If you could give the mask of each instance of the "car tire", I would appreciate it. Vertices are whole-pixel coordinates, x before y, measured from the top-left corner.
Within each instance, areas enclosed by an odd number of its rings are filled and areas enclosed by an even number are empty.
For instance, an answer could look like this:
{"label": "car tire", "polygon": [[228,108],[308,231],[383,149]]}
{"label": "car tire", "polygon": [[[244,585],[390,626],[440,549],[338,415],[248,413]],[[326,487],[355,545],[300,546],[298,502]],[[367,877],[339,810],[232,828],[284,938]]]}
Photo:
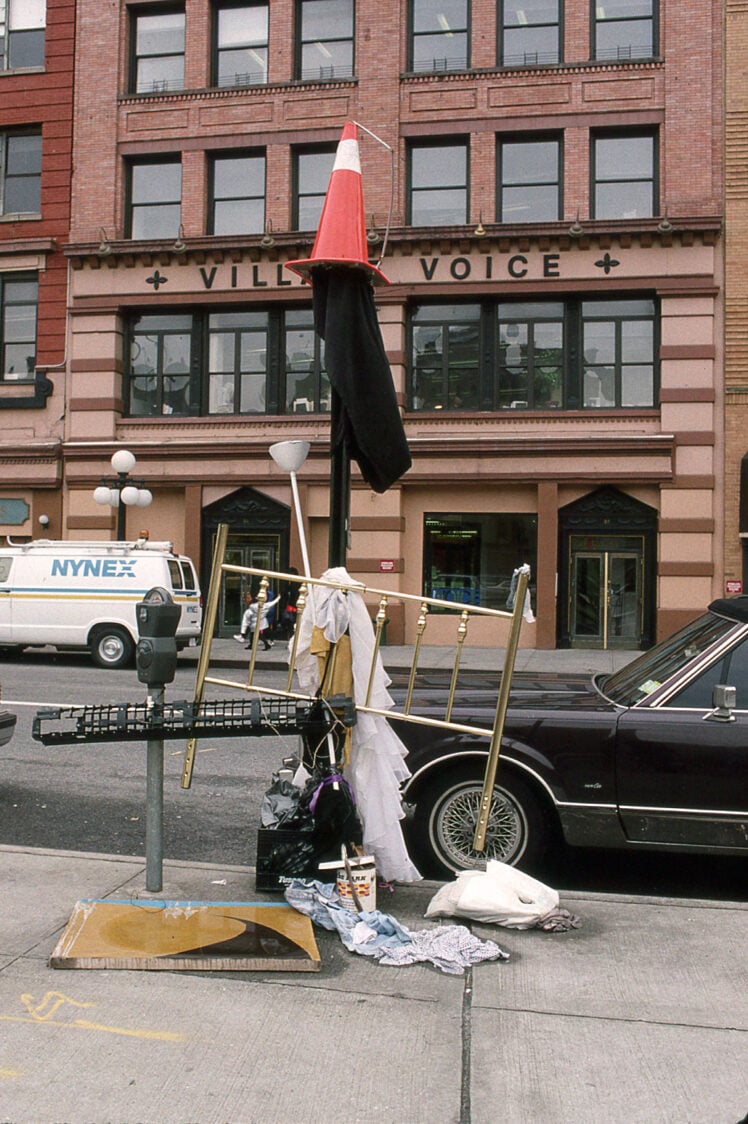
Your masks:
{"label": "car tire", "polygon": [[131,665],[135,649],[132,639],[126,629],[116,626],[97,629],[90,639],[90,650],[93,661],[99,667],[110,669],[117,669]]}
{"label": "car tire", "polygon": [[408,832],[415,860],[424,874],[451,878],[460,870],[485,869],[486,859],[493,859],[528,870],[538,865],[548,847],[553,831],[548,813],[530,787],[520,776],[503,769],[496,780],[483,852],[473,850],[473,840],[480,809],[483,781],[480,763],[438,773],[416,797],[415,809]]}

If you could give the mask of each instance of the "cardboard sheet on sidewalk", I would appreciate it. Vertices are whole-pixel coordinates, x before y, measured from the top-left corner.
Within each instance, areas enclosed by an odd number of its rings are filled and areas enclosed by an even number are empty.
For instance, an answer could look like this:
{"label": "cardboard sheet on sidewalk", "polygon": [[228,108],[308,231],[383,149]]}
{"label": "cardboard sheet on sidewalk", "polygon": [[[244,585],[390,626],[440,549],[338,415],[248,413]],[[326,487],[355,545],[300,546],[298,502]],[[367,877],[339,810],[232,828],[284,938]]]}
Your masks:
{"label": "cardboard sheet on sidewalk", "polygon": [[137,900],[80,900],[76,904],[70,919],[50,959],[51,968],[223,971],[320,971],[321,961],[310,920],[287,905],[268,903]]}

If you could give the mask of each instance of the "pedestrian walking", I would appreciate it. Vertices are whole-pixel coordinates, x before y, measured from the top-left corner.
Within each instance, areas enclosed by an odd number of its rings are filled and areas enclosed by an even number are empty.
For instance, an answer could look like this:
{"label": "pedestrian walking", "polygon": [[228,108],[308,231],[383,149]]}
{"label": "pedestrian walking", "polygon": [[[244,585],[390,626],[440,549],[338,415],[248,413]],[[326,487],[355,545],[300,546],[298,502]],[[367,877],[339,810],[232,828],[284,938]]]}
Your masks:
{"label": "pedestrian walking", "polygon": [[[248,649],[251,645],[253,635],[257,626],[258,612],[258,602],[250,592],[246,596],[246,609],[243,615],[240,632],[233,637],[237,642],[244,643]],[[280,595],[271,600],[266,601],[262,609],[259,627],[259,638],[262,643],[264,650],[268,650],[272,647],[272,643],[267,636],[271,613],[280,600]]]}

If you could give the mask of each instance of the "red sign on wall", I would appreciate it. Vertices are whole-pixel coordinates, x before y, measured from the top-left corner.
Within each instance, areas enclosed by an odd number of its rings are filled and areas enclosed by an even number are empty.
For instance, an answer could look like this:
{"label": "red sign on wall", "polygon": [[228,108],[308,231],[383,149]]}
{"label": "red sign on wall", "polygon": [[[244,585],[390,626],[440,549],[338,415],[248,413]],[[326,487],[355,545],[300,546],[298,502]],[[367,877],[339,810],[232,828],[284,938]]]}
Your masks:
{"label": "red sign on wall", "polygon": [[726,594],[743,594],[743,584],[741,580],[726,580]]}
{"label": "red sign on wall", "polygon": [[379,571],[388,573],[395,571],[395,561],[387,559],[388,560],[380,560],[379,565]]}

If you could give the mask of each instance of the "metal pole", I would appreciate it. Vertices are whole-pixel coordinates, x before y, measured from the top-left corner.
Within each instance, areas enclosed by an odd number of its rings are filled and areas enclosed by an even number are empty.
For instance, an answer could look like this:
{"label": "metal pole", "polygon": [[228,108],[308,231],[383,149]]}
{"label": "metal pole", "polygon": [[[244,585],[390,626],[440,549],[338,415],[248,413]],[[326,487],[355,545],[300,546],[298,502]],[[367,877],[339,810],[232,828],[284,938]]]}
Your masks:
{"label": "metal pole", "polygon": [[328,563],[329,567],[344,567],[346,563],[350,499],[350,458],[346,449],[344,440],[340,439],[342,432],[342,402],[338,393],[332,387],[331,400],[331,464],[330,487],[330,509]]}
{"label": "metal pole", "polygon": [[116,537],[118,541],[124,541],[126,534],[126,508],[122,501],[122,491],[127,482],[127,474],[123,473],[119,473],[116,485],[118,496],[117,514]]}
{"label": "metal pole", "polygon": [[[163,841],[163,796],[164,744],[162,738],[149,738],[147,744],[146,817],[146,891],[159,893],[162,889]],[[152,714],[154,718],[163,714],[164,694],[164,686],[154,686],[152,693]]]}

